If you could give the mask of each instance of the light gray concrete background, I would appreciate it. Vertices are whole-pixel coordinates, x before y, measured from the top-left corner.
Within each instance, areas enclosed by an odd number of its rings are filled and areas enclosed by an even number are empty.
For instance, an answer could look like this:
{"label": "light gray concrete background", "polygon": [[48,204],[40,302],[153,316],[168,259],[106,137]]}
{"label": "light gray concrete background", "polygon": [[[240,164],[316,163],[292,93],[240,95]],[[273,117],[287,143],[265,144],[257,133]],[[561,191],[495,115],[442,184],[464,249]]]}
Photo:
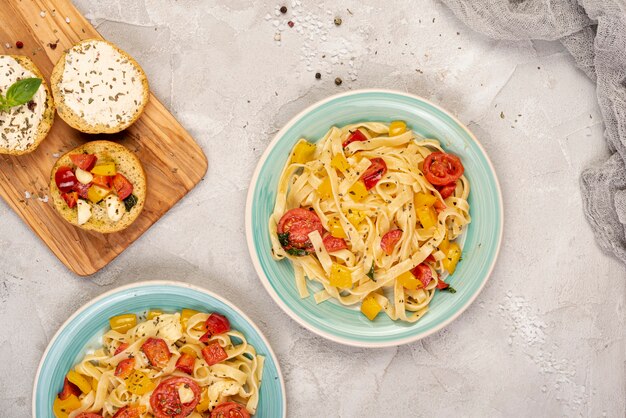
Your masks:
{"label": "light gray concrete background", "polygon": [[[624,308],[626,277],[624,266],[600,252],[582,215],[578,179],[581,169],[607,155],[594,87],[558,44],[495,42],[467,29],[436,1],[288,1],[288,15],[274,15],[281,2],[237,0],[202,1],[198,0],[76,0],[77,5],[103,35],[136,57],[148,74],[153,90],[202,146],[211,164],[200,185],[106,269],[89,279],[73,276],[3,202],[0,210],[0,416],[29,417],[32,382],[41,355],[53,333],[73,311],[93,297],[119,285],[146,279],[174,279],[201,285],[234,301],[257,322],[275,349],[285,376],[290,417],[539,416],[598,416],[621,417],[625,416],[625,381]],[[258,280],[248,256],[244,234],[244,203],[249,180],[258,158],[276,131],[294,114],[318,100],[341,91],[370,87],[392,88],[421,95],[449,109],[472,129],[489,153],[501,180],[505,206],[505,232],[501,254],[491,279],[473,306],[448,328],[422,341],[401,347],[377,350],[348,348],[323,340],[297,325],[274,304]],[[335,15],[344,19],[340,28],[332,24]],[[335,86],[334,77],[342,77],[343,85]]]}

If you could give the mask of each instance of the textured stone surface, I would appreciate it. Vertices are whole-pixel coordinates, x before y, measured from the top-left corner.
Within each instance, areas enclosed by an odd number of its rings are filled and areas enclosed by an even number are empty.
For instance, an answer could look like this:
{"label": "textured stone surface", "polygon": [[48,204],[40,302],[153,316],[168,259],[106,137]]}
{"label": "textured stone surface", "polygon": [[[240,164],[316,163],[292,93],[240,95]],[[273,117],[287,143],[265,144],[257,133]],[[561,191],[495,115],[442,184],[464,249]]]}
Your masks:
{"label": "textured stone surface", "polygon": [[[77,0],[77,4],[104,36],[135,56],[147,72],[153,90],[200,143],[211,162],[205,181],[105,270],[89,279],[72,276],[6,205],[0,202],[0,396],[0,416],[29,417],[31,386],[40,356],[52,335],[71,312],[95,296],[118,285],[146,279],[173,279],[199,284],[234,301],[258,323],[277,352],[286,380],[290,417],[386,417],[390,407],[398,417],[429,416],[625,416],[625,268],[600,252],[582,215],[578,178],[581,169],[606,154],[594,88],[559,45],[548,43],[509,43],[492,41],[465,28],[441,4],[428,0],[416,2],[395,1],[294,2],[285,18],[274,16],[276,3],[267,1]],[[290,117],[310,104],[335,92],[368,87],[392,88],[425,96],[453,112],[472,129],[490,154],[500,178],[505,202],[505,236],[499,260],[489,283],[472,307],[448,328],[419,342],[396,348],[369,350],[343,347],[324,340],[299,327],[274,304],[257,279],[247,253],[244,234],[244,202],[249,179],[263,148]],[[340,27],[332,23],[336,14],[344,20]],[[344,79],[340,88],[334,85],[335,76]]]}

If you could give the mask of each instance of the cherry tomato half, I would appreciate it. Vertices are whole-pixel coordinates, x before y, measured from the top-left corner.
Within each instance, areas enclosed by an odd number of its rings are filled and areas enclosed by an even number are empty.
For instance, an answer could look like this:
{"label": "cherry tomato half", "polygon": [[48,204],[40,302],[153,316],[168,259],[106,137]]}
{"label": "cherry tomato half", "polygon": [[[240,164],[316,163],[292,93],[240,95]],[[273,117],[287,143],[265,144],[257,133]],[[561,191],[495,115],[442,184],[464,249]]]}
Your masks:
{"label": "cherry tomato half", "polygon": [[331,253],[337,251],[348,248],[344,239],[335,237],[328,233],[323,239],[323,244],[327,252]]}
{"label": "cherry tomato half", "polygon": [[308,251],[312,251],[313,247],[308,236],[312,232],[316,230],[321,234],[323,233],[323,226],[318,216],[312,211],[301,208],[295,208],[286,212],[282,217],[279,222],[277,229],[281,243],[286,250],[293,248],[304,249]]}
{"label": "cherry tomato half", "polygon": [[374,158],[370,160],[371,164],[362,175],[362,179],[365,184],[367,190],[369,190],[377,184],[387,171],[387,167],[385,161],[381,158]]}
{"label": "cherry tomato half", "polygon": [[463,165],[458,157],[452,154],[440,152],[433,152],[426,157],[423,164],[423,169],[426,179],[432,184],[436,186],[444,186],[454,182],[460,178],[463,175],[464,169]]}
{"label": "cherry tomato half", "polygon": [[358,129],[354,130],[356,131],[351,132],[351,133],[346,140],[342,145],[344,148],[346,147],[353,142],[360,142],[367,141],[367,137]]}
{"label": "cherry tomato half", "polygon": [[403,233],[403,231],[399,229],[395,229],[387,232],[381,239],[381,247],[383,251],[386,255],[391,255],[396,245],[401,238]]}
{"label": "cherry tomato half", "polygon": [[112,418],[139,418],[145,411],[145,407],[141,406],[132,406],[128,405],[119,409]]}
{"label": "cherry tomato half", "polygon": [[135,358],[129,358],[119,362],[115,370],[114,375],[123,379],[127,377],[133,372],[135,364]]}
{"label": "cherry tomato half", "polygon": [[247,411],[244,406],[235,402],[226,402],[216,406],[211,413],[210,418],[250,418],[250,415]]}
{"label": "cherry tomato half", "polygon": [[[191,414],[191,413],[199,402],[201,390],[198,384],[190,378],[184,377],[173,377],[161,382],[153,392],[150,398],[150,404],[156,418],[184,418]],[[179,388],[182,386],[191,390],[194,395],[194,399],[187,403],[182,404],[179,394]]]}
{"label": "cherry tomato half", "polygon": [[95,165],[97,159],[96,155],[92,154],[70,154],[70,160],[79,168],[86,171],[90,171]]}
{"label": "cherry tomato half", "polygon": [[424,287],[428,285],[433,278],[431,268],[427,264],[423,263],[415,267],[411,272],[416,278],[420,280]]}
{"label": "cherry tomato half", "polygon": [[58,188],[62,192],[71,192],[78,182],[77,178],[71,168],[67,166],[62,166],[55,172],[55,182]]}
{"label": "cherry tomato half", "polygon": [[456,187],[456,182],[443,186],[437,188],[443,200],[454,194]]}

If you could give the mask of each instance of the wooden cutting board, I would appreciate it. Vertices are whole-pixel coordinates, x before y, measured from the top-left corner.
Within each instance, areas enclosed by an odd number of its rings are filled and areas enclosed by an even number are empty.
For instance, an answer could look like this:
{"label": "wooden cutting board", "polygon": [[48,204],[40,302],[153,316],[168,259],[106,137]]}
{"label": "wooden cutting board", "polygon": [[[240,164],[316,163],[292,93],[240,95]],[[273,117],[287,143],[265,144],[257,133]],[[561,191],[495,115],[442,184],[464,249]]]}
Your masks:
{"label": "wooden cutting board", "polygon": [[[93,135],[83,134],[71,128],[57,116],[48,136],[34,153],[17,157],[0,155],[0,194],[5,200],[69,269],[81,276],[93,274],[108,264],[143,233],[200,181],[207,169],[207,160],[199,146],[161,103],[152,94],[144,113],[138,121],[124,132],[111,135]],[[117,141],[133,150],[142,162],[147,175],[148,192],[143,213],[127,230],[113,234],[101,234],[84,231],[68,223],[60,217],[47,197],[51,169],[59,156],[86,141],[104,139]],[[102,38],[86,19],[79,13],[69,0],[1,0],[0,13],[0,54],[28,55],[37,65],[48,81],[54,65],[65,50],[81,39]],[[21,50],[14,46],[17,41],[23,42],[24,46]],[[4,237],[11,231],[2,231]]]}

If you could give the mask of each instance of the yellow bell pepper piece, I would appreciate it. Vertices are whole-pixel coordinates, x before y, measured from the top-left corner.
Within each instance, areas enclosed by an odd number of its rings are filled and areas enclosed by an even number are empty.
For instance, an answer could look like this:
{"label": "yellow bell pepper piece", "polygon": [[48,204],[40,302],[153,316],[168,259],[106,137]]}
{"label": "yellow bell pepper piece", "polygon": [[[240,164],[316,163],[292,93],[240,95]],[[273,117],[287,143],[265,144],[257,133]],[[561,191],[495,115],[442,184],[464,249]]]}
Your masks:
{"label": "yellow bell pepper piece", "polygon": [[205,390],[201,395],[201,397],[200,401],[197,405],[196,407],[196,411],[202,414],[203,413],[207,411],[208,411],[210,404],[210,399],[207,394]]}
{"label": "yellow bell pepper piece", "polygon": [[437,215],[433,208],[430,208],[426,206],[421,206],[416,208],[417,215],[423,227],[427,229],[433,227],[437,225]]}
{"label": "yellow bell pepper piece", "polygon": [[346,216],[348,220],[354,227],[358,227],[361,223],[366,217],[366,213],[363,211],[355,209],[349,209],[346,214]]}
{"label": "yellow bell pepper piece", "polygon": [[179,351],[182,353],[184,353],[190,355],[195,358],[197,358],[197,353],[191,347],[187,346],[183,346]]}
{"label": "yellow bell pepper piece", "polygon": [[87,195],[88,200],[89,200],[94,203],[98,203],[99,202],[111,192],[107,189],[94,184],[89,187]]}
{"label": "yellow bell pepper piece", "polygon": [[135,314],[124,314],[113,317],[109,319],[110,325],[112,330],[122,333],[125,333],[132,328],[137,325],[137,318]]}
{"label": "yellow bell pepper piece", "polygon": [[331,266],[331,271],[329,280],[331,285],[336,287],[345,289],[352,287],[352,278],[350,270],[347,267],[337,263],[333,263]]}
{"label": "yellow bell pepper piece", "polygon": [[447,253],[448,249],[449,249],[450,243],[446,235],[438,247],[442,252]]}
{"label": "yellow bell pepper piece", "polygon": [[390,125],[389,126],[389,136],[395,136],[400,135],[406,132],[407,131],[407,127],[405,122],[404,121],[396,120],[397,121],[392,121]]}
{"label": "yellow bell pepper piece", "polygon": [[372,322],[379,313],[382,309],[381,305],[377,301],[373,296],[367,296],[363,301],[360,309],[363,314]]}
{"label": "yellow bell pepper piece", "polygon": [[350,196],[354,201],[359,202],[366,198],[367,197],[369,193],[363,181],[359,180],[355,182],[355,183],[348,191],[348,192]]}
{"label": "yellow bell pepper piece", "polygon": [[446,255],[442,261],[443,265],[445,269],[449,274],[453,274],[459,261],[461,257],[461,249],[459,245],[455,242],[451,242],[446,252]]}
{"label": "yellow bell pepper piece", "polygon": [[340,153],[334,156],[331,161],[331,167],[332,167],[339,170],[343,173],[350,167],[349,163],[345,157],[344,154]]}
{"label": "yellow bell pepper piece", "polygon": [[411,290],[415,290],[419,287],[421,287],[421,282],[409,271],[407,271],[396,278],[397,281],[405,288]]}
{"label": "yellow bell pepper piece", "polygon": [[420,192],[415,195],[414,201],[416,207],[425,206],[430,207],[434,205],[434,204],[437,200],[436,196],[433,195],[429,193]]}
{"label": "yellow bell pepper piece", "polygon": [[301,139],[294,148],[291,159],[292,163],[296,163],[303,164],[311,160],[316,149],[316,145],[309,142],[303,139]]}
{"label": "yellow bell pepper piece", "polygon": [[339,219],[335,217],[329,219],[328,223],[329,229],[329,231],[333,237],[340,238],[347,238],[347,236],[341,224]]}
{"label": "yellow bell pepper piece", "polygon": [[66,398],[67,399],[62,400],[56,397],[53,404],[53,411],[54,415],[58,418],[67,418],[71,412],[81,407],[81,401],[73,394]]}
{"label": "yellow bell pepper piece", "polygon": [[321,199],[332,199],[333,197],[332,188],[331,184],[330,177],[325,177],[321,184],[318,186],[317,191]]}
{"label": "yellow bell pepper piece", "polygon": [[151,320],[163,314],[163,312],[159,310],[150,310],[147,314],[147,320]]}
{"label": "yellow bell pepper piece", "polygon": [[106,162],[100,163],[94,166],[91,171],[92,174],[106,176],[114,176],[116,173],[116,167],[115,163],[111,161],[112,162]]}
{"label": "yellow bell pepper piece", "polygon": [[[183,330],[186,330],[188,321],[189,319],[200,312],[195,310],[189,309],[182,309],[180,319]],[[204,328],[204,322],[200,322],[202,323],[197,324],[193,329],[199,330],[203,330]]]}
{"label": "yellow bell pepper piece", "polygon": [[151,391],[156,387],[155,383],[151,380],[147,374],[139,370],[134,370],[128,377],[124,379],[128,391],[136,395],[143,395]]}
{"label": "yellow bell pepper piece", "polygon": [[67,378],[69,382],[77,386],[81,391],[84,394],[91,392],[92,388],[91,383],[84,376],[73,370],[70,370],[67,374]]}

